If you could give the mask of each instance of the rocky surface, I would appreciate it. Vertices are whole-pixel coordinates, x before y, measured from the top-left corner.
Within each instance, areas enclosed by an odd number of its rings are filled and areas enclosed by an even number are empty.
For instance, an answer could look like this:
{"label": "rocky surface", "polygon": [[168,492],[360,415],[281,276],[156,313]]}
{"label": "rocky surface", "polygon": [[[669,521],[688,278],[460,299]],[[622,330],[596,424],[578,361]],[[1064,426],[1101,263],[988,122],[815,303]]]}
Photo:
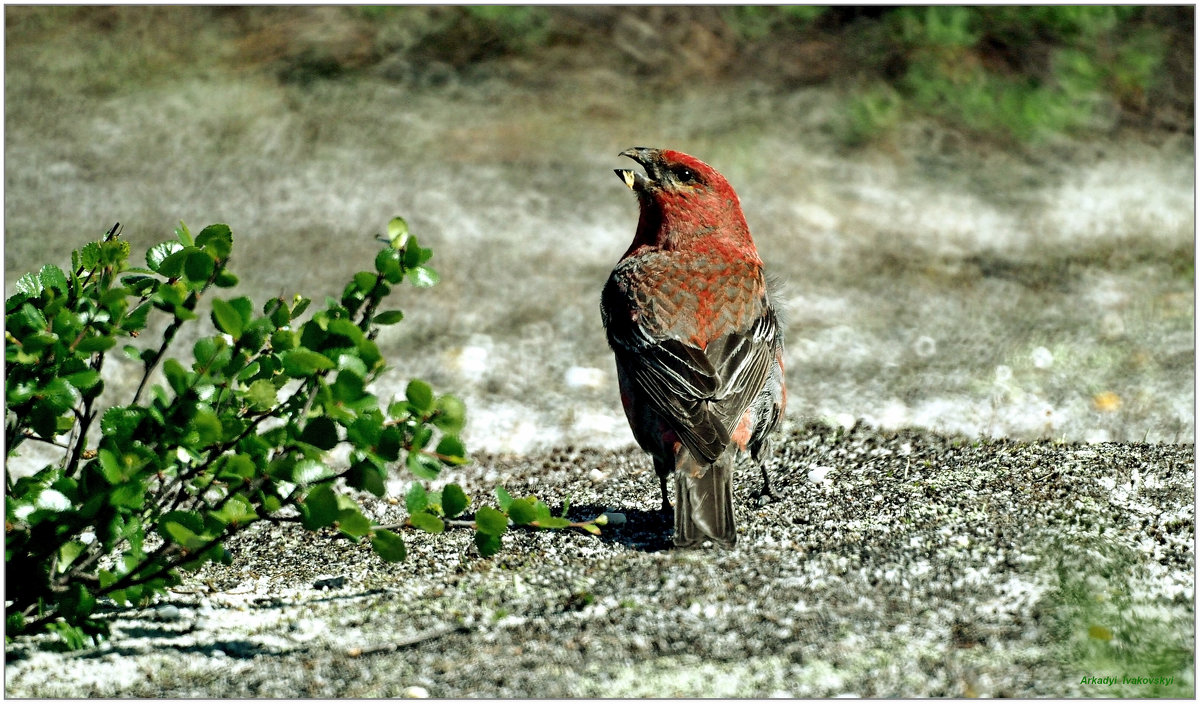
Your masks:
{"label": "rocky surface", "polygon": [[[6,694],[18,697],[548,697],[829,696],[1192,697],[1194,693],[1194,445],[981,441],[920,431],[881,432],[860,424],[849,429],[818,425],[795,428],[780,444],[773,467],[778,501],[756,507],[757,472],[744,465],[736,498],[741,536],[736,549],[675,550],[669,545],[669,522],[656,510],[658,486],[647,458],[631,450],[564,449],[526,456],[485,456],[452,476],[479,505],[501,483],[515,496],[533,492],[553,507],[570,497],[569,515],[582,520],[610,510],[627,518],[599,538],[579,532],[509,531],[501,555],[480,559],[467,529],[434,536],[407,530],[408,561],[385,565],[363,545],[274,526],[259,525],[232,542],[233,563],[190,575],[169,599],[144,608],[110,611],[114,637],[85,652],[59,653],[48,638],[20,638],[7,646]],[[363,499],[380,523],[403,520],[402,502]],[[1122,684],[1122,677],[1171,678],[1170,683]],[[1089,677],[1117,677],[1116,685],[1093,684]]]}

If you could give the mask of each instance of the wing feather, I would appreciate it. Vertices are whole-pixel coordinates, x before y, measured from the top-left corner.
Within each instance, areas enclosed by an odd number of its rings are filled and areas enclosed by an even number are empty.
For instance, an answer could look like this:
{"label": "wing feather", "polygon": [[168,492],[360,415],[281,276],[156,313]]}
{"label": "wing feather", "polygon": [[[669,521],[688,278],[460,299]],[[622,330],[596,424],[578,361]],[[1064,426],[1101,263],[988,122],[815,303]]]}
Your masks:
{"label": "wing feather", "polygon": [[629,371],[633,386],[667,422],[694,456],[710,464],[718,458],[730,442],[730,436],[741,416],[765,384],[774,355],[773,340],[777,324],[769,308],[764,306],[764,313],[744,328],[716,339],[703,349],[683,341],[672,339],[656,340],[627,328],[629,335],[616,335],[610,327],[610,342],[622,366]]}

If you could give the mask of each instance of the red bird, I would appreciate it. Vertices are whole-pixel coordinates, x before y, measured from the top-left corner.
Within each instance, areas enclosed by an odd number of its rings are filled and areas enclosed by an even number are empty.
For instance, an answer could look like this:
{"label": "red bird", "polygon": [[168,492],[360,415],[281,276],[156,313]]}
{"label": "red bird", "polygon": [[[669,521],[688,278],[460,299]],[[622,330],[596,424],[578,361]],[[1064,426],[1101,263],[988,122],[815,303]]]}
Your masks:
{"label": "red bird", "polygon": [[677,151],[635,147],[621,153],[644,167],[645,175],[621,168],[615,171],[638,196],[641,215],[632,244],[611,274],[602,293],[601,308],[609,345],[614,351],[623,406],[636,440],[653,458],[662,494],[663,511],[668,511],[667,476],[676,471],[675,545],[690,546],[709,538],[731,547],[736,541],[732,493],[735,453],[748,450],[761,465],[764,497],[770,493],[765,463],[769,434],[780,422],[786,401],[780,325],[760,259],[741,210],[739,199],[724,177],[706,163]]}

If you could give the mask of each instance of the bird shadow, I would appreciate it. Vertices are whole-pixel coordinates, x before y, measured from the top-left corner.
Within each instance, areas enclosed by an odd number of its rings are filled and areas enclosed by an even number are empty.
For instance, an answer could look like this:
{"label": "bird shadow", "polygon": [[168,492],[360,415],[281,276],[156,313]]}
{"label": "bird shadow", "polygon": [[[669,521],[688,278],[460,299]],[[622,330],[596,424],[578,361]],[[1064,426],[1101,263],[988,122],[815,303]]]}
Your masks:
{"label": "bird shadow", "polygon": [[567,515],[570,520],[578,522],[589,521],[606,512],[622,514],[625,518],[623,523],[602,525],[599,537],[604,542],[619,544],[631,549],[646,552],[659,552],[673,548],[673,514],[659,510],[651,510],[605,506],[594,504],[571,505]]}

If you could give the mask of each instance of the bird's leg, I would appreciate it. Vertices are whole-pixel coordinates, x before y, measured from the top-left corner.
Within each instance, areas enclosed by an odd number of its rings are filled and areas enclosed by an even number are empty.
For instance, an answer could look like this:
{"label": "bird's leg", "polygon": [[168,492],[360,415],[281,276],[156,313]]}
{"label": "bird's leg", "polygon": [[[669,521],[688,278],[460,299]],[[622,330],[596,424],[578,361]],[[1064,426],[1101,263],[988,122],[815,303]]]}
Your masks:
{"label": "bird's leg", "polygon": [[760,466],[761,475],[763,481],[761,489],[755,495],[757,503],[761,506],[774,500],[780,498],[771,491],[769,476],[765,461]]}
{"label": "bird's leg", "polygon": [[657,458],[654,459],[655,470],[660,482],[661,501],[662,499],[661,510],[664,513],[670,513],[673,509],[668,499],[667,478],[673,467],[668,465]]}

